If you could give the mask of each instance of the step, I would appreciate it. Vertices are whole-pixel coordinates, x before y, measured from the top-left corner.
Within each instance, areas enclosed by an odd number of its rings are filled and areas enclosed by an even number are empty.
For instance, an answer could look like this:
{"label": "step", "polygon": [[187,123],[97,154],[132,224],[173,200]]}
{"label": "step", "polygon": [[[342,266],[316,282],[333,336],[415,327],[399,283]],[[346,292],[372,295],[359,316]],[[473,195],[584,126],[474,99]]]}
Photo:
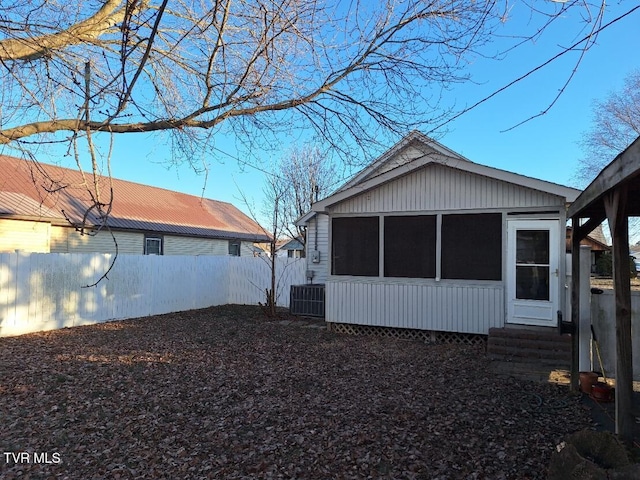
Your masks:
{"label": "step", "polygon": [[571,359],[571,350],[555,350],[535,348],[525,348],[506,345],[495,345],[487,349],[487,354],[508,355],[520,357],[537,358],[546,358]]}
{"label": "step", "polygon": [[569,367],[571,363],[571,337],[567,335],[559,335],[556,330],[551,329],[492,328],[489,332],[487,347],[488,358],[497,363],[538,365],[539,368],[562,368]]}
{"label": "step", "polygon": [[545,330],[515,329],[517,328],[494,328],[489,328],[489,338],[514,338],[530,340],[536,340],[567,344],[571,344],[571,336],[567,334],[559,335],[555,329]]}
{"label": "step", "polygon": [[571,345],[566,343],[543,340],[537,340],[517,338],[497,337],[489,337],[487,343],[488,350],[490,350],[494,347],[501,347],[508,346],[516,348],[535,349],[553,351],[571,351]]}

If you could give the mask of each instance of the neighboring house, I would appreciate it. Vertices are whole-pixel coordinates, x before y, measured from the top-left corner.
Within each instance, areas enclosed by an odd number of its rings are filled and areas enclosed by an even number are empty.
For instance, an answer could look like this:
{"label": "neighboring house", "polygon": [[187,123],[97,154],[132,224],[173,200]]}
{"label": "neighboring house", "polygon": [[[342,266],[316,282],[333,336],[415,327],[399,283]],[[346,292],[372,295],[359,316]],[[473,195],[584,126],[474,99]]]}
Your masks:
{"label": "neighboring house", "polygon": [[328,197],[315,203],[312,210],[297,222],[307,227],[307,275],[317,284],[325,283],[325,318],[327,322],[479,334],[487,334],[490,327],[517,325],[556,326],[558,312],[565,304],[564,230],[566,223],[566,205],[578,196],[578,190],[474,163],[418,132],[413,132]]}
{"label": "neighboring house", "polygon": [[305,254],[304,244],[302,237],[296,237],[296,238],[284,240],[282,243],[277,246],[276,250],[276,254],[278,257],[297,258],[304,258]]}
{"label": "neighboring house", "polygon": [[[611,248],[608,244],[601,225],[594,230],[584,239],[580,241],[581,245],[591,247],[591,273],[596,273],[596,266],[599,259],[605,252],[610,252]],[[572,227],[567,227],[566,232],[566,252],[571,254],[571,241]]]}
{"label": "neighboring house", "polygon": [[113,203],[107,224],[109,228],[95,229],[101,223],[94,209],[89,212],[87,218],[87,230],[81,231],[77,228],[90,205],[87,191],[80,187],[83,178],[78,171],[0,155],[0,252],[11,252],[15,251],[63,253],[86,252],[112,253],[116,250],[111,232],[116,239],[119,254],[200,255],[253,255],[253,243],[269,241],[269,237],[259,225],[231,204],[122,180],[100,177],[98,181],[104,195],[108,196],[110,185],[113,189]]}

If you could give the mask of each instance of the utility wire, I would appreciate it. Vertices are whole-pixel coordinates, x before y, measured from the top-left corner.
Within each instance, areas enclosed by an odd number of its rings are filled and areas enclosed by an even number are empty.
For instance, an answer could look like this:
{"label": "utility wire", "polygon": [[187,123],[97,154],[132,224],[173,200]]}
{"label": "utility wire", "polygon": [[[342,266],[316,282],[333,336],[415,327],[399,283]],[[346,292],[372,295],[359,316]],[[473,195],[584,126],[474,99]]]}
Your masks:
{"label": "utility wire", "polygon": [[[640,4],[625,13],[615,18],[606,24],[591,32],[587,35],[559,53],[531,70],[512,81],[485,97],[478,101],[470,107],[464,109],[450,118],[435,127],[427,133],[430,134],[455,120],[470,111],[491,99],[500,93],[504,91],[538,71],[569,52],[572,51],[581,44],[587,41],[607,28],[640,9]],[[520,125],[525,122],[521,122]]]}

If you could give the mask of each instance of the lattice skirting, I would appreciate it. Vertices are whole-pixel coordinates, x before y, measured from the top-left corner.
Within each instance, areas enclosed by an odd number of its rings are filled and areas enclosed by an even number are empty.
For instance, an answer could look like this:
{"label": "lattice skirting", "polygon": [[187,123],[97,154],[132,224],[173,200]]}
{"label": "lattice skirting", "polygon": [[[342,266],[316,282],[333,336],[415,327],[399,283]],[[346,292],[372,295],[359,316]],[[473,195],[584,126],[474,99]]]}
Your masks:
{"label": "lattice skirting", "polygon": [[402,339],[418,340],[430,343],[447,344],[459,344],[486,347],[487,335],[436,331],[432,331],[391,327],[386,327],[366,325],[361,325],[341,323],[331,323],[327,322],[328,330],[334,332],[354,335],[377,336]]}

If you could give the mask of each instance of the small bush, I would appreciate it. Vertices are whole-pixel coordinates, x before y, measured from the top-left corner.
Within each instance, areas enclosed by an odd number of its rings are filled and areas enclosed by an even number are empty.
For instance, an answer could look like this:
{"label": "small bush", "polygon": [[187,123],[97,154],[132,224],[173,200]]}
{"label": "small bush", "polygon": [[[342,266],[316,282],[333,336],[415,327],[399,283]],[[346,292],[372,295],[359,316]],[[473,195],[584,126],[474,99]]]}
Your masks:
{"label": "small bush", "polygon": [[[612,254],[609,252],[604,252],[599,258],[596,263],[596,274],[602,276],[606,276],[610,277],[613,273],[613,267]],[[629,263],[630,275],[632,279],[637,277],[636,267],[634,257],[629,257]]]}

